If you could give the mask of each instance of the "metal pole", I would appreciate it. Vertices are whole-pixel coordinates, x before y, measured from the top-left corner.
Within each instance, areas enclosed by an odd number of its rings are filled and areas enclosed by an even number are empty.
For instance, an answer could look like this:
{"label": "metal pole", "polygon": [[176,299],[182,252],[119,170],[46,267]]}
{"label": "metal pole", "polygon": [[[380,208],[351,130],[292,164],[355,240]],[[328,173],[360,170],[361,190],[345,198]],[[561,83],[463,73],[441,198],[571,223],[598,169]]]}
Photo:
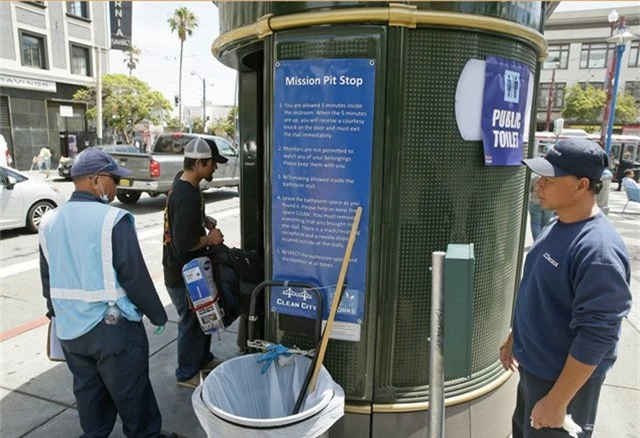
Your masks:
{"label": "metal pole", "polygon": [[[612,100],[612,90],[614,82],[613,79],[613,69],[617,62],[617,55],[615,50],[614,50],[611,68],[607,65],[608,83],[604,85],[608,86],[607,87],[607,93],[604,107],[602,123],[600,133],[600,145],[604,147],[606,140],[606,136],[609,118],[610,118],[610,112]],[[617,21],[613,23],[610,23],[611,30],[610,37],[613,36],[614,31],[617,25]]]}
{"label": "metal pole", "polygon": [[552,74],[551,83],[549,91],[547,107],[546,122],[546,124],[545,131],[549,132],[551,116],[552,108],[553,94],[554,90],[555,80],[556,69],[554,67]]}
{"label": "metal pole", "polygon": [[103,124],[102,101],[102,83],[101,60],[101,55],[102,51],[100,47],[96,47],[96,113],[96,137],[97,135],[96,144],[101,146],[103,139]]}
{"label": "metal pole", "polygon": [[613,93],[611,105],[611,110],[609,120],[605,152],[607,157],[609,157],[611,149],[611,139],[615,114],[617,95],[618,90],[620,69],[622,57],[625,50],[625,43],[616,45],[616,50],[617,58],[616,62],[615,79],[613,90]]}
{"label": "metal pole", "polygon": [[203,133],[205,133],[206,117],[206,85],[205,80],[206,79],[202,78],[203,88],[203,115],[202,119],[203,125]]}
{"label": "metal pole", "polygon": [[444,268],[445,252],[437,251],[432,253],[432,281],[430,322],[431,320],[430,335],[429,374],[429,415],[428,438],[444,438],[445,434],[444,411],[444,378],[443,355],[443,310]]}

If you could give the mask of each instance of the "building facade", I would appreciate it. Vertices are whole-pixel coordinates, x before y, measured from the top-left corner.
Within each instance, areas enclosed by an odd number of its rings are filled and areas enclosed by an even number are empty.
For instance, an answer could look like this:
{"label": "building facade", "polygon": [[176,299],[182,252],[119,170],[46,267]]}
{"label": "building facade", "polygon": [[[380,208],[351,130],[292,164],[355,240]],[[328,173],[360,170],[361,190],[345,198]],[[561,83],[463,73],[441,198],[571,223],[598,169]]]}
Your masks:
{"label": "building facade", "polygon": [[65,2],[13,1],[0,3],[0,31],[2,35],[0,39],[0,132],[8,143],[10,152],[14,159],[14,167],[22,170],[31,168],[33,158],[44,147],[50,147],[53,157],[52,166],[56,165],[61,156],[68,156],[76,148],[80,150],[95,139],[95,128],[87,125],[85,115],[86,105],[73,103],[72,97],[80,88],[95,85],[97,53],[101,53],[101,69],[103,74],[108,71],[106,51],[108,44],[108,2],[71,1]]}
{"label": "building facade", "polygon": [[[565,87],[578,83],[585,87],[588,83],[598,89],[606,89],[608,69],[612,62],[616,44],[606,42],[613,32],[607,17],[612,9],[597,9],[593,10],[554,12],[546,23],[545,33],[549,46],[549,55],[541,71],[537,105],[537,129],[543,131],[546,127],[547,111],[549,107],[549,96],[555,70],[550,119],[552,128],[554,119],[562,117],[561,111],[564,106]],[[618,92],[625,90],[633,94],[640,103],[640,66],[639,49],[640,39],[627,44],[621,63]],[[624,7],[617,9],[620,21],[623,18],[631,33],[637,36],[640,32],[640,7]],[[598,123],[603,123],[601,114]]]}

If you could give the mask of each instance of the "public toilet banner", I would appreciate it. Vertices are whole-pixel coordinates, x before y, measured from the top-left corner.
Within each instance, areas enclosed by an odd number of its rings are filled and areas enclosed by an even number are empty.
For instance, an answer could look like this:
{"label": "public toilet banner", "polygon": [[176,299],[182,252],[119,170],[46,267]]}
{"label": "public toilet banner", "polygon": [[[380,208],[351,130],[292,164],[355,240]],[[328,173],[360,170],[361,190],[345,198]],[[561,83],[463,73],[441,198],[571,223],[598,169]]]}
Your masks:
{"label": "public toilet banner", "polygon": [[[359,340],[364,311],[368,238],[375,79],[375,61],[371,59],[312,59],[276,61],[274,65],[273,149],[272,172],[272,244],[273,278],[277,280],[302,281],[316,285],[323,294],[323,320],[327,319],[356,209],[362,205],[363,212],[346,276],[346,285],[336,317],[332,338],[354,341]],[[271,297],[270,311],[315,319],[317,304],[315,297],[307,291],[288,288],[273,288]]]}
{"label": "public toilet banner", "polygon": [[514,60],[491,56],[486,56],[485,79],[481,123],[485,162],[486,166],[513,166],[520,165],[523,157],[524,129],[528,122],[525,118],[527,101],[527,93],[530,73],[528,67],[524,64]]}

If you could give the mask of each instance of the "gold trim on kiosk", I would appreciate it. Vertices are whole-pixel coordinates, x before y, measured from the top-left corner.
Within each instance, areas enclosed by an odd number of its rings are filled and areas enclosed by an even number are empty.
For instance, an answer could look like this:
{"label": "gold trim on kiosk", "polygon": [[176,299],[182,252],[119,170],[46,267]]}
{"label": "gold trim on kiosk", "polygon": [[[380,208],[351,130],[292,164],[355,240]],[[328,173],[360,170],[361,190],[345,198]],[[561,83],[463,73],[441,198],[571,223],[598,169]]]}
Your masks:
{"label": "gold trim on kiosk", "polygon": [[[453,397],[445,398],[445,406],[452,406],[471,401],[483,396],[497,389],[509,379],[513,373],[510,371],[502,373],[499,378],[482,387],[476,389],[467,393]],[[420,402],[418,403],[405,403],[383,404],[372,404],[372,412],[377,413],[389,413],[408,412],[425,411],[429,409],[429,402]],[[345,407],[345,412],[349,412],[346,406]]]}
{"label": "gold trim on kiosk", "polygon": [[420,25],[428,25],[477,29],[517,37],[530,42],[538,48],[538,60],[544,60],[547,55],[547,42],[543,35],[533,29],[508,20],[480,15],[437,11],[417,10],[416,6],[405,5],[392,3],[389,7],[371,8],[356,8],[326,11],[308,12],[277,16],[270,14],[263,16],[255,23],[231,30],[220,36],[212,43],[211,50],[216,58],[235,44],[247,43],[261,39],[277,31],[321,25],[351,24],[358,23],[383,23],[393,26],[407,27],[412,29]]}

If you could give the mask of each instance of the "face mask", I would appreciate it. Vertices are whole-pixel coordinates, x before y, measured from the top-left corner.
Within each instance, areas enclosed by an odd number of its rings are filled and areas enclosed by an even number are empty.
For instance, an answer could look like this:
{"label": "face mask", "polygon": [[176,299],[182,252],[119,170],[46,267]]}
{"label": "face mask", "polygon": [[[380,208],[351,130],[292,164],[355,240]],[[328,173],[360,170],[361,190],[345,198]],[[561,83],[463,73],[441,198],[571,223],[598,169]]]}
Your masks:
{"label": "face mask", "polygon": [[99,191],[98,188],[94,186],[94,188],[99,195],[101,201],[105,203],[109,203],[109,199],[107,194],[105,192],[101,183],[99,183],[99,189],[100,187]]}
{"label": "face mask", "polygon": [[109,203],[109,199],[107,194],[105,193],[101,183],[100,182],[100,186],[102,193],[100,196],[100,198],[103,202],[108,203]]}

